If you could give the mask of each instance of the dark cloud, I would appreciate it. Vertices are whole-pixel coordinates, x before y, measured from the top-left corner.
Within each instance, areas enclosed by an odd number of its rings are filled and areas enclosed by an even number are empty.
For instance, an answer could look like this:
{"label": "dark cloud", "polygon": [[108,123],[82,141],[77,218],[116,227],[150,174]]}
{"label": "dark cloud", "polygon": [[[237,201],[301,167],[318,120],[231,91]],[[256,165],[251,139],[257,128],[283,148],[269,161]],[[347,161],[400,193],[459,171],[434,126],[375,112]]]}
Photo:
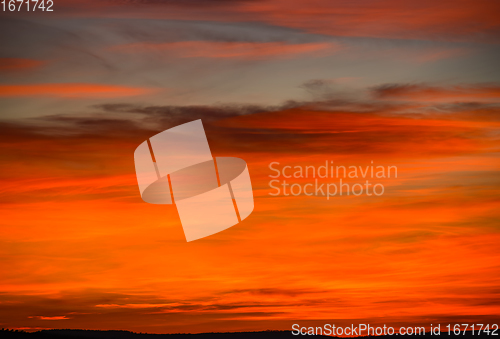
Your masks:
{"label": "dark cloud", "polygon": [[434,86],[423,83],[418,83],[414,84],[385,84],[373,87],[371,90],[374,96],[378,99],[387,99],[436,100],[470,101],[470,98],[477,98],[497,101],[500,96],[500,84],[496,83],[480,84],[473,84],[449,86]]}
{"label": "dark cloud", "polygon": [[[361,154],[396,151],[402,143],[416,145],[430,141],[440,145],[445,145],[453,140],[465,142],[487,138],[485,130],[463,127],[447,127],[432,121],[439,120],[498,120],[500,109],[497,105],[486,103],[436,103],[417,105],[404,102],[371,101],[353,100],[339,96],[339,98],[313,102],[287,102],[279,106],[237,105],[193,106],[153,106],[111,103],[92,107],[91,113],[76,115],[54,115],[25,120],[0,122],[0,143],[6,146],[36,141],[41,145],[58,143],[51,151],[53,155],[68,155],[72,148],[82,151],[84,145],[93,149],[99,144],[103,152],[119,147],[122,152],[130,152],[145,139],[166,129],[197,119],[202,119],[211,145],[215,151],[262,152],[324,153],[334,149],[339,153],[351,154],[356,153]],[[409,85],[384,85],[374,88],[381,93],[388,91],[408,91]],[[322,89],[326,86],[323,80],[313,80],[303,85],[308,89]],[[424,119],[428,124],[414,123],[416,119]],[[13,156],[20,152],[6,149]],[[44,150],[33,146],[31,152]],[[293,128],[287,127],[292,122]],[[464,148],[463,152],[470,151]]]}
{"label": "dark cloud", "polygon": [[303,89],[310,94],[315,98],[325,98],[332,97],[335,91],[332,85],[332,80],[317,79],[313,79],[306,82],[299,86],[299,87]]}
{"label": "dark cloud", "polygon": [[[0,294],[0,318],[9,319],[8,328],[57,328],[80,329],[113,329],[170,333],[186,332],[186,328],[190,328],[190,332],[201,332],[216,331],[225,328],[235,329],[239,326],[261,330],[278,327],[290,329],[292,324],[297,323],[303,326],[322,326],[327,323],[345,327],[367,322],[372,326],[387,325],[398,329],[402,326],[426,326],[442,324],[442,331],[447,329],[443,327],[450,323],[495,323],[496,319],[494,315],[469,314],[465,312],[461,314],[445,315],[429,313],[424,316],[393,316],[388,324],[386,318],[370,317],[354,319],[296,319],[287,312],[291,306],[306,310],[308,306],[313,307],[332,307],[339,309],[352,306],[348,296],[357,290],[351,289],[339,290],[340,294],[346,293],[347,297],[332,300],[327,298],[320,300],[299,299],[296,295],[281,295],[280,301],[275,303],[259,300],[254,297],[252,302],[235,302],[213,298],[208,298],[197,300],[166,298],[156,295],[121,292],[109,292],[98,290],[67,291],[54,295]],[[384,304],[388,310],[410,303],[414,306],[432,303],[474,307],[479,306],[493,306],[499,303],[498,297],[488,298],[474,298],[455,296],[448,298],[430,298],[423,300],[407,298],[380,300],[365,300],[365,304]],[[257,317],[261,320],[253,323],[251,317]],[[276,315],[282,320],[275,320]]]}
{"label": "dark cloud", "polygon": [[[235,105],[194,106],[154,106],[111,103],[92,107],[88,114],[64,114],[14,121],[0,121],[0,141],[2,159],[0,178],[8,182],[20,177],[40,180],[57,176],[69,180],[62,188],[43,184],[26,191],[13,190],[3,195],[0,201],[4,203],[24,201],[121,198],[128,199],[135,196],[133,153],[136,147],[146,139],[166,129],[197,119],[202,119],[213,154],[217,156],[236,155],[250,159],[256,154],[264,154],[269,157],[279,157],[313,155],[397,155],[400,159],[426,157],[469,155],[493,152],[497,149],[496,135],[487,122],[499,120],[500,107],[486,103],[438,103],[413,107],[405,102],[392,103],[384,101],[355,101],[341,98],[315,102],[288,102],[280,106]],[[94,190],[84,190],[75,180],[105,178],[119,175],[130,175],[130,180]],[[312,82],[311,87],[322,86],[321,82]]]}
{"label": "dark cloud", "polygon": [[255,289],[246,289],[232,290],[223,293],[226,294],[247,294],[251,295],[272,296],[277,296],[294,297],[301,296],[309,294],[323,293],[328,291],[319,290],[303,289],[277,288],[257,288]]}
{"label": "dark cloud", "polygon": [[[214,299],[191,300],[187,299],[166,299],[159,296],[143,294],[112,292],[91,290],[64,292],[57,295],[46,295],[0,294],[0,318],[6,318],[8,314],[10,328],[22,327],[41,328],[47,327],[80,328],[98,328],[137,330],[144,330],[144,324],[150,323],[163,324],[164,332],[172,332],[172,328],[180,327],[187,322],[193,324],[203,323],[211,320],[219,323],[235,317],[255,316],[266,317],[281,314],[271,309],[282,305],[268,302],[246,302],[238,303]],[[64,317],[64,319],[47,321],[43,318]],[[269,311],[251,310],[256,308],[269,308]],[[197,314],[197,317],[186,318],[186,314]],[[198,316],[203,313],[203,320]]]}
{"label": "dark cloud", "polygon": [[402,93],[404,93],[421,88],[422,88],[422,85],[410,84],[385,84],[377,86],[376,86],[372,88],[372,91],[374,95],[378,98],[383,98],[388,97]]}
{"label": "dark cloud", "polygon": [[197,119],[203,119],[203,121],[208,123],[227,118],[253,114],[263,112],[269,112],[283,109],[284,106],[273,107],[269,106],[245,105],[200,106],[142,106],[126,104],[106,104],[94,107],[106,113],[133,113],[141,115],[145,122],[153,122],[159,124],[163,127],[171,127]]}

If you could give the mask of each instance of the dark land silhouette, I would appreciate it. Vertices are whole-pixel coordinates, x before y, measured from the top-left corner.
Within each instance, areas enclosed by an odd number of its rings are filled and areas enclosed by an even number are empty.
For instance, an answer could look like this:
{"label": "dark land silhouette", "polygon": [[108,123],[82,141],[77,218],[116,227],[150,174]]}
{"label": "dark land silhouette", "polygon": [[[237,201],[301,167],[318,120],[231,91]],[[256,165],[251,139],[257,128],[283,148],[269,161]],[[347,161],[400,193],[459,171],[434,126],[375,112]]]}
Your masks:
{"label": "dark land silhouette", "polygon": [[[110,331],[90,330],[56,329],[50,330],[44,330],[31,332],[3,329],[0,332],[0,338],[29,338],[33,339],[40,338],[81,339],[140,339],[144,338],[157,339],[185,338],[190,339],[239,338],[244,339],[265,338],[291,338],[312,337],[308,335],[293,335],[291,331],[271,331],[249,332],[230,332],[210,333],[188,334],[159,334],[137,333],[126,331],[108,330]],[[473,335],[469,330],[466,333],[458,335],[450,334],[443,332],[439,334],[432,334],[429,332],[419,335],[408,335],[405,337],[432,337],[436,338],[445,337],[459,337],[466,338],[489,337],[493,339],[499,337],[482,333],[478,335],[477,332]],[[383,339],[396,338],[401,335],[396,335],[368,336],[363,336],[360,338],[374,338]],[[341,338],[343,337],[323,336],[315,336],[323,338]]]}

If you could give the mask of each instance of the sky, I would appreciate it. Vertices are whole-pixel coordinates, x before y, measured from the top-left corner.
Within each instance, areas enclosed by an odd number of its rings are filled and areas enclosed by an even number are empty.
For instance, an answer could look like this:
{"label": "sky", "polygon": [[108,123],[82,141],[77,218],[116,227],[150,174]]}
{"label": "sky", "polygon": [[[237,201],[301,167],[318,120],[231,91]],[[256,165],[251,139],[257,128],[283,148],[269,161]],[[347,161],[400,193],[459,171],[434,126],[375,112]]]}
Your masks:
{"label": "sky", "polygon": [[[54,0],[53,12],[0,11],[0,327],[32,331],[51,328],[108,329],[156,333],[192,333],[218,331],[290,330],[294,322],[306,326],[363,324],[404,326],[465,323],[496,323],[500,312],[500,141],[500,2],[481,0],[429,1],[229,0]],[[235,156],[247,161],[256,205],[250,217],[221,233],[187,243],[175,206],[146,204],[141,199],[136,181],[133,152],[144,140],[164,130],[197,119],[202,119],[213,156]],[[289,196],[272,194],[270,166],[323,166],[325,161],[344,166],[397,166],[397,177],[374,179],[385,186],[384,195]],[[291,178],[294,183],[307,184],[312,178]]]}

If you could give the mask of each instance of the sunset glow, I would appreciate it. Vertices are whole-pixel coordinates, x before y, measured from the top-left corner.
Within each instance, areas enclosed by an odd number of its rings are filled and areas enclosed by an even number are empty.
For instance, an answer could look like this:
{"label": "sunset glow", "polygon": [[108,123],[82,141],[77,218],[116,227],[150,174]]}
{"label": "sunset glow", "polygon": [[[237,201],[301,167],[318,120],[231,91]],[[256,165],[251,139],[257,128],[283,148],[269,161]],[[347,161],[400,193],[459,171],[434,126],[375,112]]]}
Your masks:
{"label": "sunset glow", "polygon": [[[459,323],[498,323],[500,274],[500,147],[499,2],[489,1],[304,1],[263,0],[233,1],[78,1],[54,1],[55,13],[2,12],[0,59],[0,328],[33,330],[55,328],[118,330],[155,333],[184,333],[278,330],[291,330],[293,323],[311,326],[333,323],[344,326],[360,322],[401,326]],[[167,129],[201,118],[213,157],[238,157],[247,162],[255,201],[254,211],[242,222],[222,232],[187,243],[175,206],[146,204],[140,197],[134,166],[134,150],[148,138]],[[293,196],[273,193],[271,162],[275,168],[315,166],[396,167],[398,176],[368,179],[385,187],[382,195]],[[338,178],[290,177],[277,179],[299,184],[338,182]],[[366,183],[367,178],[344,176],[344,184]]]}

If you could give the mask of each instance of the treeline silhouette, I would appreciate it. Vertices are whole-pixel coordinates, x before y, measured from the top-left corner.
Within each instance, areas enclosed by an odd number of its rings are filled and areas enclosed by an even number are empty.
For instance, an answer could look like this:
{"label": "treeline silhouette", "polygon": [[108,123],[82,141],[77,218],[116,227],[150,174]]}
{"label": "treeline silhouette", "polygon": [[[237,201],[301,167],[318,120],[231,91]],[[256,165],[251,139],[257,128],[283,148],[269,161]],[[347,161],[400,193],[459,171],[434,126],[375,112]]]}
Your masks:
{"label": "treeline silhouette", "polygon": [[79,330],[65,329],[43,330],[32,332],[27,332],[23,331],[2,329],[0,332],[0,338],[25,338],[32,339],[43,338],[76,339],[147,339],[173,339],[178,338],[191,339],[238,338],[245,339],[264,338],[296,338],[297,336],[293,335],[291,331],[271,331],[249,332],[229,332],[211,333],[189,334],[159,334],[137,333],[128,331],[114,330],[103,331],[99,330]]}
{"label": "treeline silhouette", "polygon": [[[250,339],[263,338],[299,338],[305,336],[299,335],[293,335],[291,331],[277,331],[243,332],[220,332],[192,334],[159,334],[137,333],[128,331],[116,330],[84,330],[64,329],[42,330],[34,332],[28,332],[17,330],[2,329],[0,332],[0,338],[26,338],[30,339],[45,338],[68,339],[152,339],[170,339],[174,338],[185,339],[208,339],[221,338],[225,339],[232,338]],[[479,334],[468,331],[463,334],[458,335],[450,334],[443,332],[436,334],[427,333],[418,335],[408,335],[405,337],[432,337],[437,338],[442,337],[457,336],[470,339],[480,337],[490,337],[491,339],[498,338],[498,336],[491,336],[485,333]],[[371,336],[362,336],[362,338],[393,339],[397,338],[397,334],[393,335]],[[315,336],[322,338],[337,338],[346,339],[341,337],[325,336]]]}

